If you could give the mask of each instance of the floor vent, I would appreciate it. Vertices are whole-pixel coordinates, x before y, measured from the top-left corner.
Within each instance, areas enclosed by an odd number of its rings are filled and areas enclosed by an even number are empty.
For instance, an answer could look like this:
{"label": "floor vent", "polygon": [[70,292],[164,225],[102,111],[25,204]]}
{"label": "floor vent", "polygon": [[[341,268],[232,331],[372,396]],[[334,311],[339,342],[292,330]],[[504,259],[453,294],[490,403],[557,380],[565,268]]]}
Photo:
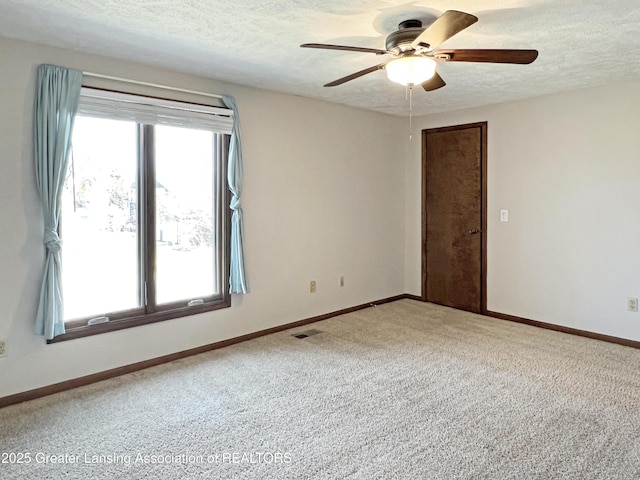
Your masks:
{"label": "floor vent", "polygon": [[291,335],[296,338],[301,339],[305,338],[322,333],[320,330],[315,329],[311,329],[295,334]]}

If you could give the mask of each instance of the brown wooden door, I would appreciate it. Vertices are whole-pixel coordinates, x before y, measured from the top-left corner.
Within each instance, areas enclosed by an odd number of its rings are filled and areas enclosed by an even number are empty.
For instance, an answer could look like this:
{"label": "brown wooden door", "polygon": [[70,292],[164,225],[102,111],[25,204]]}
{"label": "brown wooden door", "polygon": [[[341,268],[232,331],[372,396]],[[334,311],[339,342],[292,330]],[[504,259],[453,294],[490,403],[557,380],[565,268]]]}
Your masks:
{"label": "brown wooden door", "polygon": [[477,313],[486,312],[486,127],[486,123],[423,130],[423,300]]}

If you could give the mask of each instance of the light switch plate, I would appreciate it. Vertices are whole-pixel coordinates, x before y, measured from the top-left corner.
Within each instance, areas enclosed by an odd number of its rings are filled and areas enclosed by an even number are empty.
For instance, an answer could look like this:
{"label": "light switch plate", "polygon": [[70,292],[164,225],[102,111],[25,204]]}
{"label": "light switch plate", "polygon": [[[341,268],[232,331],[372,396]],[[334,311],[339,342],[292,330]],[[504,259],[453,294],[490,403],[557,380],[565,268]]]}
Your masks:
{"label": "light switch plate", "polygon": [[500,211],[500,221],[503,222],[508,222],[508,210],[504,209],[503,209],[501,210]]}

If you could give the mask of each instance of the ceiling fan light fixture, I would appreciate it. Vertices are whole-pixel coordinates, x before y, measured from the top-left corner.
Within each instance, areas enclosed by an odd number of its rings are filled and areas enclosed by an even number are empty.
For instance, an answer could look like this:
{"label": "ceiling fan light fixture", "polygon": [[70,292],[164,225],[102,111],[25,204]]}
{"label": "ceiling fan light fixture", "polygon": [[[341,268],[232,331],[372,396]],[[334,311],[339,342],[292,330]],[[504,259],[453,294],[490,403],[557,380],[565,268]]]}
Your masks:
{"label": "ceiling fan light fixture", "polygon": [[405,86],[412,85],[418,85],[432,78],[436,71],[436,62],[430,58],[421,56],[409,55],[392,60],[386,64],[385,69],[389,80]]}

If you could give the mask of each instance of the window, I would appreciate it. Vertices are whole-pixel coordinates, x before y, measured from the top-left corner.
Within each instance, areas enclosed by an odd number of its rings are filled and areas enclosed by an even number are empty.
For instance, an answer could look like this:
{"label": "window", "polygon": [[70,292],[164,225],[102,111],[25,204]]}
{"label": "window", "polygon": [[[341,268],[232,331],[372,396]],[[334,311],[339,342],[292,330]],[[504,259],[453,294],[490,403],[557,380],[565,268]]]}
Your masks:
{"label": "window", "polygon": [[56,338],[62,340],[184,316],[230,306],[228,288],[229,210],[226,183],[226,164],[231,124],[230,110],[221,108],[200,106],[83,88],[72,139],[72,149],[62,197],[60,235],[63,241],[62,272],[66,334]]}

